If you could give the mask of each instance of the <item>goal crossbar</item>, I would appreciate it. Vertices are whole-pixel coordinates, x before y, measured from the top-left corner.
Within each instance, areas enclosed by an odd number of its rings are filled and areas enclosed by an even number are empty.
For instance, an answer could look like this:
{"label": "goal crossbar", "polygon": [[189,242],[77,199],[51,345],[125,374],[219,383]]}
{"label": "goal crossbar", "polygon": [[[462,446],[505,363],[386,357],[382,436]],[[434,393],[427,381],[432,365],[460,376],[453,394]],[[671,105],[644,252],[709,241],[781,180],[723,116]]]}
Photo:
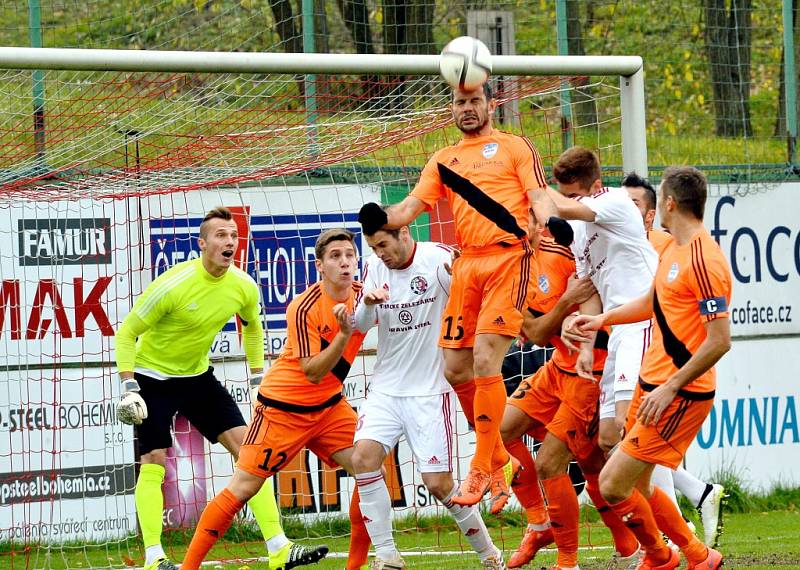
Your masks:
{"label": "goal crossbar", "polygon": [[[352,74],[391,75],[437,75],[440,55],[348,54],[217,52],[46,48],[0,47],[0,69],[209,73]],[[492,57],[493,75],[575,75],[618,76],[620,80],[620,93],[623,169],[647,177],[647,154],[643,62],[640,56],[534,56],[530,55],[496,56]]]}
{"label": "goal crossbar", "polygon": [[[411,75],[437,75],[440,55],[348,54],[310,53],[266,53],[88,49],[0,47],[0,68],[99,71],[230,73],[340,74]],[[642,69],[642,59],[638,56],[516,56],[492,56],[493,73],[497,75],[607,75],[630,76]]]}

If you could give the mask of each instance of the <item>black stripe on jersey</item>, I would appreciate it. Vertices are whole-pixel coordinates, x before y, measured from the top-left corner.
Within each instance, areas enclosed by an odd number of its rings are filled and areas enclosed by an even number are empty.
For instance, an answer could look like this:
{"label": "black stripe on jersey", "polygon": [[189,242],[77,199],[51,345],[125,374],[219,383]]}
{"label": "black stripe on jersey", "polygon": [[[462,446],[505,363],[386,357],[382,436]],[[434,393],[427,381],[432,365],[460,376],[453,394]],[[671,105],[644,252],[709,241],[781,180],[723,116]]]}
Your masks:
{"label": "black stripe on jersey", "polygon": [[[697,282],[700,287],[703,298],[708,299],[714,297],[713,289],[704,260],[702,248],[702,244],[699,239],[691,244],[691,249],[692,265]],[[709,314],[704,316],[706,321],[709,322],[717,318],[717,314]]]}
{"label": "black stripe on jersey", "polygon": [[695,240],[691,245],[691,262],[694,273],[700,287],[703,298],[707,299],[713,297],[711,283],[706,270],[703,257],[702,246],[699,240]]}
{"label": "black stripe on jersey", "polygon": [[672,360],[676,367],[681,369],[692,356],[691,352],[687,348],[684,343],[677,338],[670,328],[668,323],[659,303],[657,293],[654,292],[653,305],[654,313],[658,324],[662,334],[664,349],[667,354]]}
{"label": "black stripe on jersey", "polygon": [[[695,392],[682,389],[678,389],[678,396],[687,400],[696,401],[705,401],[714,399],[715,395],[715,389],[708,392]],[[639,379],[639,385],[643,392],[651,392],[656,389],[660,385],[648,383],[641,379],[641,376]]]}
{"label": "black stripe on jersey", "polygon": [[501,229],[521,239],[525,238],[527,234],[518,224],[513,215],[501,204],[497,202],[470,181],[439,162],[437,165],[440,177],[443,183],[448,186],[461,197],[480,214],[497,225]]}
{"label": "black stripe on jersey", "polygon": [[691,404],[691,400],[683,399],[679,404],[677,409],[669,418],[660,432],[662,437],[666,442],[670,439],[678,427],[686,412]]}
{"label": "black stripe on jersey", "polygon": [[309,312],[317,301],[321,298],[322,292],[321,288],[319,284],[315,284],[310,287],[307,295],[301,302],[296,314],[295,326],[298,332],[298,353],[299,357],[304,358],[310,356],[310,341],[306,327],[306,322]]}
{"label": "black stripe on jersey", "polygon": [[566,247],[555,244],[545,243],[540,243],[539,250],[542,251],[555,254],[560,255],[574,261],[574,255],[569,247]]}
{"label": "black stripe on jersey", "polygon": [[[264,417],[263,413],[256,413],[249,427],[243,442],[243,445],[250,445],[255,444],[257,437],[262,425]],[[257,407],[260,404],[256,404]]]}
{"label": "black stripe on jersey", "polygon": [[[330,372],[343,384],[346,378],[349,373],[352,363],[348,362],[342,355]],[[321,349],[323,350],[328,347],[330,343],[324,339],[321,339]]]}
{"label": "black stripe on jersey", "polygon": [[539,153],[527,137],[519,137],[524,141],[531,151],[533,158],[534,168],[533,168],[536,180],[540,188],[545,188],[547,185],[545,174],[542,166],[542,162]]}
{"label": "black stripe on jersey", "polygon": [[518,291],[518,296],[515,305],[518,311],[523,311],[525,307],[525,303],[527,299],[527,294],[530,278],[530,271],[531,259],[534,254],[533,250],[529,245],[527,241],[523,241],[525,252],[521,261],[521,267],[520,269],[522,277]]}

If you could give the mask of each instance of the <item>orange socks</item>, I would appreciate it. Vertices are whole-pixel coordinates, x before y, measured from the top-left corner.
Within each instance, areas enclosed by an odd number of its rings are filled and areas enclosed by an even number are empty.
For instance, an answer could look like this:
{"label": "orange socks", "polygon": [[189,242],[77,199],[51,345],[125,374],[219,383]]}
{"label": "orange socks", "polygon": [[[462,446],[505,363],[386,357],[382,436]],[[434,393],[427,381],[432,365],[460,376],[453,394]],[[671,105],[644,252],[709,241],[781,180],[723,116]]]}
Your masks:
{"label": "orange socks", "polygon": [[659,530],[650,504],[638,490],[634,489],[630,497],[616,504],[608,504],[611,508],[621,519],[637,538],[640,544],[647,554],[657,565],[665,563],[669,559],[670,554]]}
{"label": "orange socks", "polygon": [[569,475],[563,474],[542,481],[547,500],[551,526],[558,550],[557,559],[557,565],[561,567],[576,567],[578,563],[579,522],[579,504]]}
{"label": "orange socks", "polygon": [[586,482],[586,490],[606,526],[608,527],[612,535],[616,551],[622,556],[625,557],[632,555],[638,548],[638,541],[633,533],[626,527],[622,521],[610,508],[601,494],[599,490],[599,474],[584,474]]}
{"label": "orange socks", "polygon": [[209,503],[204,510],[197,524],[196,530],[181,566],[182,570],[198,570],[206,555],[218,539],[223,537],[230,526],[236,514],[245,506],[226,488]]}
{"label": "orange socks", "polygon": [[654,487],[654,491],[649,501],[655,519],[659,527],[683,552],[691,565],[702,563],[706,558],[708,554],[707,548],[691,531],[672,500],[659,487]]}
{"label": "orange socks", "polygon": [[360,500],[357,487],[351,498],[349,512],[349,516],[351,527],[351,532],[348,556],[348,560],[346,566],[346,570],[358,570],[367,564],[369,550],[371,543],[369,535],[363,520],[363,516],[359,506]]}
{"label": "orange socks", "polygon": [[476,390],[475,381],[471,379],[470,381],[454,386],[454,391],[455,391],[464,414],[469,424],[474,427],[474,409],[473,409]]}
{"label": "orange socks", "polygon": [[[474,379],[456,386],[454,388],[460,404],[468,423],[474,428],[474,404],[476,392],[476,384]],[[492,453],[492,472],[502,467],[508,462],[509,458],[508,452],[500,437],[498,437]],[[503,412],[505,408],[505,388],[503,384],[504,404]]]}
{"label": "orange socks", "polygon": [[[473,402],[475,431],[476,435],[476,448],[471,467],[486,473],[492,473],[493,469],[492,460],[496,444],[502,445],[499,434],[506,401],[506,394],[501,374],[487,377],[478,377],[474,378],[475,388],[475,394]],[[508,461],[506,452],[506,461]]]}
{"label": "orange socks", "polygon": [[548,520],[547,512],[540,488],[534,460],[528,448],[521,437],[505,443],[506,449],[521,463],[522,469],[516,481],[513,485],[513,491],[526,513],[528,524],[535,525],[545,525]]}

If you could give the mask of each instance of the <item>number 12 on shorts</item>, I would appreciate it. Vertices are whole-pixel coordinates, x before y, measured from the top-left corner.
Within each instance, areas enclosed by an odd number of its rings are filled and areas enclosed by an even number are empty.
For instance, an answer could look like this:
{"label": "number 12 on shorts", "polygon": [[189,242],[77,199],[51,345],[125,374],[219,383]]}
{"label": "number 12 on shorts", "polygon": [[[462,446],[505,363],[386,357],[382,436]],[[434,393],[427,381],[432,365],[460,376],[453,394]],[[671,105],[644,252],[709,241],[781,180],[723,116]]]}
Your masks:
{"label": "number 12 on shorts", "polygon": [[273,448],[265,448],[262,452],[266,455],[263,463],[259,464],[257,468],[274,473],[275,473],[281,469],[287,460],[287,454],[282,451],[275,454],[276,461],[270,468],[269,463],[273,454]]}

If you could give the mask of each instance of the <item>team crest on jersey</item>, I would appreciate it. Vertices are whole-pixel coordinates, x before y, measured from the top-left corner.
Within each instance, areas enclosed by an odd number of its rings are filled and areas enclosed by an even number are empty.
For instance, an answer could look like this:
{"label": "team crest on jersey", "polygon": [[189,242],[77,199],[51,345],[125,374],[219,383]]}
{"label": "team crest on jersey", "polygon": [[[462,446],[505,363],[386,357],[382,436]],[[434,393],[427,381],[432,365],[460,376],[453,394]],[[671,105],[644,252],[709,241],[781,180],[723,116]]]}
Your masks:
{"label": "team crest on jersey", "polygon": [[678,275],[679,271],[679,267],[677,262],[673,262],[673,263],[670,268],[669,272],[667,276],[667,281],[670,283],[675,280],[675,279]]}
{"label": "team crest on jersey", "polygon": [[484,145],[482,150],[482,154],[486,159],[492,158],[496,154],[499,147],[499,143],[488,143]]}
{"label": "team crest on jersey", "polygon": [[546,294],[549,293],[549,281],[546,275],[545,274],[541,274],[538,281],[539,290]]}
{"label": "team crest on jersey", "polygon": [[428,288],[428,284],[426,279],[422,276],[415,276],[410,283],[410,287],[412,292],[418,295],[422,295]]}

